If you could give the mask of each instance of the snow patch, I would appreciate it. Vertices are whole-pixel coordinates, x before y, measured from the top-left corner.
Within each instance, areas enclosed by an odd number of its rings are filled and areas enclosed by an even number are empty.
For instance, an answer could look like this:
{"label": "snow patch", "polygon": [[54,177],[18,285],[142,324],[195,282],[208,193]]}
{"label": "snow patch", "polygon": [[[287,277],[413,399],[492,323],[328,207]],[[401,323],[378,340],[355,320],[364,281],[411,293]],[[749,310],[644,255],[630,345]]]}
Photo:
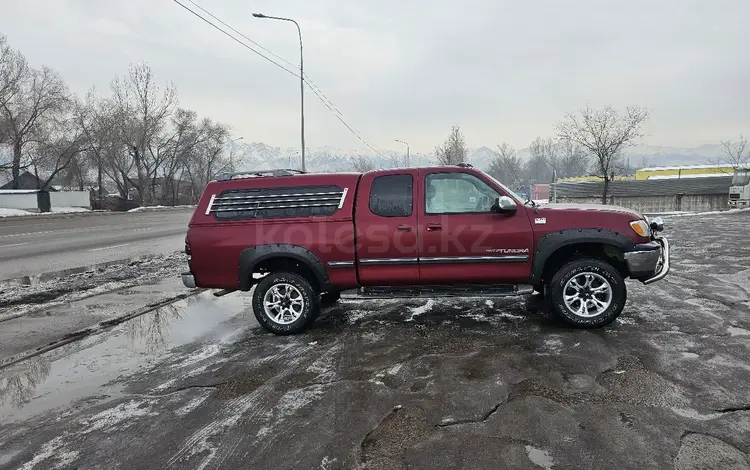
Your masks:
{"label": "snow patch", "polygon": [[157,205],[155,206],[144,206],[135,208],[127,211],[130,212],[139,212],[153,210],[160,210],[178,208],[194,208],[196,205],[179,205],[171,206]]}
{"label": "snow patch", "polygon": [[549,470],[553,468],[554,462],[548,452],[530,445],[526,445],[525,448],[528,457],[530,461],[539,467]]}
{"label": "snow patch", "polygon": [[494,306],[494,302],[492,300],[488,299],[486,300],[485,301],[485,305],[489,307],[493,307]]}
{"label": "snow patch", "polygon": [[747,330],[742,328],[736,327],[729,327],[728,330],[730,336],[750,336],[750,331]]}
{"label": "snow patch", "polygon": [[187,403],[175,411],[175,414],[181,417],[183,417],[189,414],[196,409],[211,395],[212,391],[204,391],[202,394],[192,399]]}
{"label": "snow patch", "polygon": [[7,208],[0,208],[0,217],[23,216],[25,216],[32,215],[32,213],[24,210]]}
{"label": "snow patch", "polygon": [[196,364],[204,360],[212,357],[219,354],[220,350],[219,346],[215,344],[211,344],[203,347],[197,353],[185,358],[184,360],[177,364],[172,367],[175,368],[184,367]]}
{"label": "snow patch", "polygon": [[692,409],[682,408],[674,408],[674,407],[670,409],[676,414],[683,417],[699,421],[706,421],[721,417],[723,415],[720,413],[702,414],[697,411]]}
{"label": "snow patch", "polygon": [[150,411],[150,406],[156,401],[150,400],[138,402],[134,400],[129,402],[120,404],[111,409],[105,410],[95,415],[88,420],[82,420],[81,424],[89,427],[82,432],[82,434],[87,434],[95,431],[110,430],[123,423],[125,424],[119,430],[129,427],[134,424],[132,419],[147,416],[153,416],[159,414]]}
{"label": "snow patch", "polygon": [[22,466],[20,470],[32,470],[36,465],[54,457],[59,462],[50,468],[57,469],[70,468],[72,463],[79,457],[79,451],[64,451],[63,448],[62,436],[58,436],[44,444],[36,455]]}
{"label": "snow patch", "polygon": [[413,321],[415,317],[423,314],[429,311],[433,308],[435,302],[433,299],[429,299],[425,304],[419,307],[410,307],[410,316],[405,321]]}
{"label": "snow patch", "polygon": [[562,351],[563,344],[562,340],[558,337],[552,337],[545,340],[543,344],[543,349],[552,354],[558,354]]}
{"label": "snow patch", "polygon": [[720,211],[693,212],[689,213],[671,215],[669,218],[679,217],[698,216],[710,215],[725,214],[729,214],[750,211],[750,208],[745,208],[741,209],[732,209]]}
{"label": "snow patch", "polygon": [[682,356],[684,359],[695,359],[699,357],[699,355],[695,353],[689,352],[684,352],[683,351]]}
{"label": "snow patch", "polygon": [[26,211],[26,210],[6,208],[0,208],[0,217],[27,216],[44,216],[50,214],[61,214],[72,213],[91,212],[90,209],[78,207],[53,207],[50,212],[43,213]]}
{"label": "snow patch", "polygon": [[348,323],[352,324],[357,322],[368,316],[369,312],[360,310],[355,310],[348,312],[347,317],[347,319]]}
{"label": "snow patch", "polygon": [[323,394],[323,386],[319,385],[314,385],[306,388],[290,390],[281,397],[276,405],[276,409],[278,413],[278,418],[282,419],[292,415],[301,409],[320,398]]}

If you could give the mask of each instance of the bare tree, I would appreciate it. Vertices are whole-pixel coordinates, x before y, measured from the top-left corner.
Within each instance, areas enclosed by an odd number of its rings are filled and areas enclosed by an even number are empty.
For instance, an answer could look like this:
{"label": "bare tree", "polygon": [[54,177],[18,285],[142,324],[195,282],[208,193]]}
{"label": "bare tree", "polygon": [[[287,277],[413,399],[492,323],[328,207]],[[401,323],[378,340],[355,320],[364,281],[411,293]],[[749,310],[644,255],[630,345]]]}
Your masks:
{"label": "bare tree", "polygon": [[0,108],[5,122],[6,132],[6,139],[12,150],[12,160],[11,164],[13,187],[17,188],[21,164],[27,145],[38,142],[38,134],[43,133],[42,129],[48,122],[57,119],[68,109],[70,102],[67,88],[58,74],[47,67],[43,67],[39,70],[26,68],[23,73],[15,91],[4,103],[0,103]]}
{"label": "bare tree", "polygon": [[459,163],[465,163],[467,158],[467,148],[464,137],[460,130],[460,126],[456,125],[452,129],[451,133],[442,146],[436,147],[435,151],[437,156],[438,162],[442,165],[455,165]]}
{"label": "bare tree", "polygon": [[131,174],[120,169],[121,176],[129,182],[137,191],[141,204],[150,203],[155,197],[153,185],[149,184],[155,177],[164,155],[157,150],[158,138],[165,127],[177,103],[177,95],[173,85],[168,83],[162,94],[154,80],[150,66],[143,64],[131,65],[128,75],[122,78],[116,78],[112,83],[113,98],[115,103],[120,137],[128,152],[136,175]]}
{"label": "bare tree", "polygon": [[595,156],[594,175],[603,179],[602,204],[606,204],[610,181],[615,177],[615,169],[616,157],[623,148],[632,145],[644,135],[641,128],[651,113],[648,109],[637,106],[630,106],[621,114],[611,106],[595,109],[588,106],[578,111],[566,114],[565,118],[556,126],[559,139],[579,145]]}
{"label": "bare tree", "polygon": [[523,177],[523,164],[520,157],[516,153],[515,149],[505,141],[499,145],[495,156],[488,169],[488,173],[511,188],[516,189],[524,184]]}
{"label": "bare tree", "polygon": [[[0,105],[3,105],[9,101],[12,96],[18,92],[19,85],[22,78],[26,72],[28,67],[24,56],[19,52],[11,48],[7,42],[7,38],[0,33]],[[4,142],[2,131],[2,127],[0,127],[0,143]]]}
{"label": "bare tree", "polygon": [[558,144],[558,152],[559,156],[558,160],[559,168],[559,178],[567,178],[583,176],[587,174],[591,164],[589,156],[584,149],[570,141],[560,141]]}
{"label": "bare tree", "polygon": [[726,141],[721,141],[723,153],[727,156],[724,163],[728,163],[735,169],[742,167],[747,166],[750,161],[750,151],[749,149],[746,155],[745,150],[747,147],[747,139],[741,135],[738,142]]}
{"label": "bare tree", "polygon": [[40,185],[40,189],[47,189],[57,175],[76,165],[75,161],[87,150],[85,134],[72,115],[72,112],[61,116],[55,120],[49,120],[38,127],[36,134],[37,143],[35,147],[35,153],[28,156],[37,178],[41,175],[39,170],[43,170],[45,178]]}
{"label": "bare tree", "polygon": [[113,105],[111,101],[98,97],[94,88],[87,93],[85,100],[77,105],[74,113],[74,117],[85,139],[85,159],[76,159],[78,175],[83,180],[84,169],[93,168],[96,173],[96,186],[97,206],[101,204],[105,172],[111,169],[111,163],[115,160],[114,156],[121,148],[116,122],[112,111]]}
{"label": "bare tree", "polygon": [[[532,143],[529,148],[532,158],[545,162],[548,170],[551,174],[550,181],[554,181],[560,177],[560,165],[558,151],[558,142],[552,138],[547,138],[545,139],[538,137]],[[541,168],[541,163],[539,165]]]}
{"label": "bare tree", "polygon": [[[361,173],[367,172],[375,169],[375,164],[373,160],[370,156],[363,155],[352,158],[352,166],[355,171]],[[392,161],[394,167],[398,167],[398,161]]]}

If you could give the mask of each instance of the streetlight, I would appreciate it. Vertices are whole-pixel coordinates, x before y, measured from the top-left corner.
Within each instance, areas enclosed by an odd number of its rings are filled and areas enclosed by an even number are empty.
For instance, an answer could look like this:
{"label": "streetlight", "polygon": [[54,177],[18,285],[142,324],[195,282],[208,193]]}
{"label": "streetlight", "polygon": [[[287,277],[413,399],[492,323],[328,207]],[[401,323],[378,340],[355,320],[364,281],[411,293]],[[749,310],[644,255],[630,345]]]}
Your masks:
{"label": "streetlight", "polygon": [[409,144],[406,142],[401,140],[395,139],[395,143],[396,142],[406,145],[407,149],[406,165],[404,166],[409,166],[410,162],[410,155]]}
{"label": "streetlight", "polygon": [[300,46],[300,87],[301,109],[301,170],[305,172],[305,143],[304,120],[304,79],[303,56],[303,46],[300,25],[294,20],[289,18],[270,16],[259,13],[253,13],[252,15],[257,18],[278,20],[291,22],[294,23],[298,30]]}
{"label": "streetlight", "polygon": [[229,141],[230,150],[229,161],[229,168],[230,172],[234,172],[234,166],[232,157],[233,157],[234,142],[244,139],[241,135],[240,137],[233,139]]}

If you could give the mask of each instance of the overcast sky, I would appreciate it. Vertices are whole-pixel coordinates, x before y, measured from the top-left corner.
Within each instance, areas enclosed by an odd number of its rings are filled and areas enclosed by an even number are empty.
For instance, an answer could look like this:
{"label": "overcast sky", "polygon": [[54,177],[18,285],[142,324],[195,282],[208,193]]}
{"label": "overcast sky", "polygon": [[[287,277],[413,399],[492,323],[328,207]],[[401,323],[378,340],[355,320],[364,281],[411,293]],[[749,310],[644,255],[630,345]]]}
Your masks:
{"label": "overcast sky", "polygon": [[[453,124],[460,124],[470,146],[492,146],[504,140],[521,149],[537,136],[554,136],[553,125],[567,112],[588,103],[593,106],[638,104],[652,109],[646,144],[672,146],[694,146],[750,134],[750,0],[461,0],[196,0],[199,4],[268,49],[296,64],[299,59],[297,36],[293,24],[252,18],[252,11],[295,18],[303,28],[306,73],[357,128],[381,149],[399,149],[394,139],[409,141],[414,152],[428,152],[445,138]],[[143,61],[152,66],[159,82],[174,81],[182,105],[230,125],[235,135],[276,146],[299,145],[299,81],[221,34],[170,0],[7,0],[0,9],[0,31],[36,65],[46,64],[59,71],[74,91],[82,94],[93,85],[105,92],[113,76],[125,74],[129,63]],[[350,149],[365,148],[312,93],[306,90],[307,147],[332,146]]]}

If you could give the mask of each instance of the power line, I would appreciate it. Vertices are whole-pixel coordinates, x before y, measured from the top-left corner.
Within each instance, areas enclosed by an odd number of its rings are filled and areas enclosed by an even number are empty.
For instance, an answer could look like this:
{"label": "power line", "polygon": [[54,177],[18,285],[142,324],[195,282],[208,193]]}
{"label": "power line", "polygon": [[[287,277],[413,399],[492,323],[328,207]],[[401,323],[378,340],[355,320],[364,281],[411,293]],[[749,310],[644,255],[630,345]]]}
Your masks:
{"label": "power line", "polygon": [[[305,72],[303,76],[304,81],[308,86],[316,95],[328,108],[332,113],[339,115],[342,122],[351,132],[358,134],[358,139],[367,141],[366,145],[379,155],[384,157],[361,132],[354,126],[344,122],[345,118],[343,114],[335,105],[312,80]],[[287,60],[250,38],[227,23],[193,0],[187,0],[193,5],[218,22],[230,30],[267,53],[288,65],[295,68],[298,66]]]}
{"label": "power line", "polygon": [[194,15],[232,39],[237,42],[244,47],[248,49],[257,54],[265,59],[288,73],[292,74],[293,76],[298,77],[299,75],[293,71],[286,68],[277,62],[264,55],[233,36],[193,10],[178,0],[172,0],[176,3]]}
{"label": "power line", "polygon": [[[350,132],[362,142],[367,147],[383,158],[388,158],[380,151],[355,127],[346,122],[344,115],[311,79],[307,74],[303,74],[303,80],[318,98]],[[246,44],[223,29],[182,3],[178,0],[172,0],[194,15],[251,51],[292,75],[298,77],[298,73],[290,70],[252,47]],[[231,26],[192,0],[187,0],[192,4],[211,17],[235,33],[264,51],[288,65],[296,68],[297,66],[248,37]]]}

